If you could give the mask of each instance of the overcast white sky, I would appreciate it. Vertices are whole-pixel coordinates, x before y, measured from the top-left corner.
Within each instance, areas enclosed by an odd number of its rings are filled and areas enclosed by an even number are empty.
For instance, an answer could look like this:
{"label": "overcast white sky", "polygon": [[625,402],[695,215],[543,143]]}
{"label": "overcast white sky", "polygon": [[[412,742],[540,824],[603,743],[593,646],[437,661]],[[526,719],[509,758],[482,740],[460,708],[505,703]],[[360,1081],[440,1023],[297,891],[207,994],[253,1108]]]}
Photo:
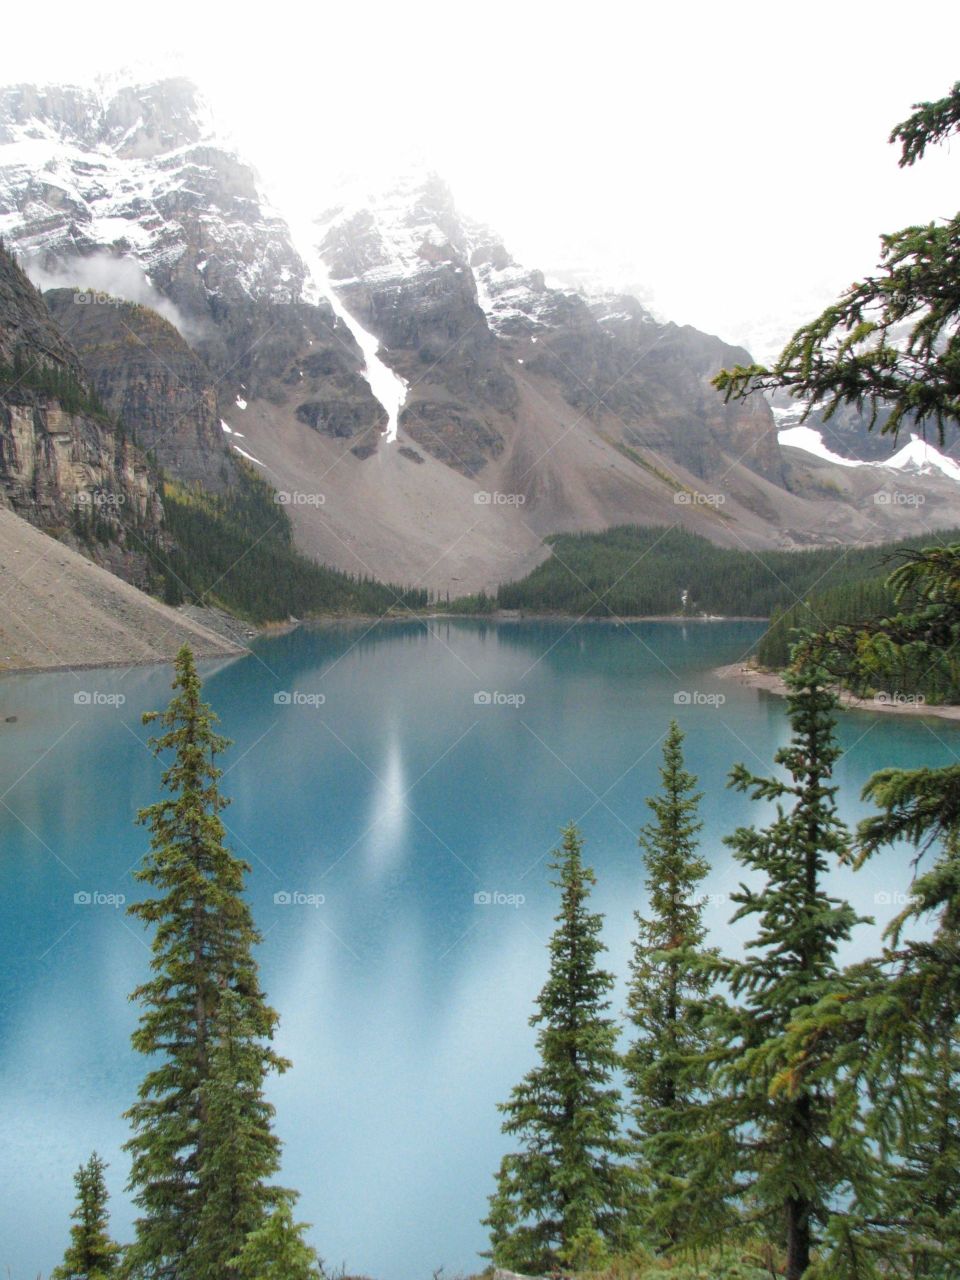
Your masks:
{"label": "overcast white sky", "polygon": [[956,212],[960,155],[945,148],[912,170],[900,171],[887,134],[917,100],[940,97],[960,75],[960,6],[950,0],[780,3],[673,3],[652,8],[593,0],[579,4],[475,2],[296,6],[283,0],[244,11],[237,2],[210,12],[195,1],[145,5],[88,0],[84,5],[20,6],[5,16],[0,82],[86,79],[147,57],[152,68],[168,59],[198,80],[235,136],[268,177],[296,182],[313,204],[344,165],[384,165],[418,150],[449,179],[462,209],[495,225],[518,258],[547,269],[579,267],[617,284],[644,285],[657,312],[753,346],[757,355],[772,355],[771,345],[876,261],[879,231]]}

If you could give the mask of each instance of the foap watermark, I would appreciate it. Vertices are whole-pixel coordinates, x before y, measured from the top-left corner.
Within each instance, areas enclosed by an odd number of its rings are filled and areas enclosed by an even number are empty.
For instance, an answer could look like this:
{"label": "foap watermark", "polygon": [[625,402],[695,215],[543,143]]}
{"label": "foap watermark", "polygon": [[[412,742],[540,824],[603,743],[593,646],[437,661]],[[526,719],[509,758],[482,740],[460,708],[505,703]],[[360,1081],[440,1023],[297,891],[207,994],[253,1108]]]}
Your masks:
{"label": "foap watermark", "polygon": [[104,906],[116,909],[123,907],[127,901],[123,893],[107,893],[96,890],[91,891],[78,891],[73,894],[73,901],[76,906]]}
{"label": "foap watermark", "polygon": [[886,890],[881,890],[874,893],[874,904],[880,906],[894,906],[903,907],[911,905],[921,905],[922,899],[917,895],[908,893],[901,890],[892,891]]}
{"label": "foap watermark", "polygon": [[729,900],[727,894],[722,892],[701,892],[684,892],[675,894],[674,901],[681,905],[699,906],[713,908],[725,907]]}
{"label": "foap watermark", "polygon": [[903,706],[922,706],[926,704],[926,699],[923,694],[915,693],[909,694],[896,691],[891,692],[885,691],[878,691],[874,696],[874,701],[880,705]]}
{"label": "foap watermark", "polygon": [[526,701],[526,696],[519,693],[509,693],[497,691],[488,691],[482,690],[474,693],[473,698],[474,704],[478,706],[509,706],[518,707],[524,705]]}
{"label": "foap watermark", "polygon": [[916,508],[924,505],[926,501],[925,494],[895,490],[893,491],[882,491],[874,494],[872,500],[875,505],[883,506],[910,507]]}
{"label": "foap watermark", "polygon": [[726,696],[721,693],[709,693],[696,690],[691,691],[685,690],[679,690],[673,694],[673,703],[678,706],[698,706],[721,707],[726,703]]}
{"label": "foap watermark", "polygon": [[277,491],[274,496],[274,503],[278,505],[305,506],[313,506],[318,507],[325,504],[325,495],[321,493],[313,493],[294,491]]}
{"label": "foap watermark", "polygon": [[518,893],[506,893],[499,891],[479,891],[474,893],[473,898],[474,905],[483,906],[506,906],[516,909],[524,905],[526,901],[525,895]]}
{"label": "foap watermark", "polygon": [[118,707],[124,705],[127,697],[121,693],[110,693],[94,690],[81,690],[74,693],[73,698],[74,704],[80,706],[107,706]]}
{"label": "foap watermark", "polygon": [[74,504],[75,508],[98,509],[110,508],[117,509],[125,505],[127,499],[125,494],[121,493],[98,492],[78,491],[74,497]]}
{"label": "foap watermark", "polygon": [[278,906],[306,906],[318,908],[326,903],[325,894],[309,893],[297,890],[282,890],[274,893],[273,898],[274,904]]}
{"label": "foap watermark", "polygon": [[83,289],[74,291],[74,305],[96,305],[118,307],[122,305],[122,300],[104,291],[98,291],[90,289]]}
{"label": "foap watermark", "polygon": [[317,708],[325,704],[326,698],[323,693],[310,692],[297,690],[288,691],[284,690],[276,692],[273,696],[274,704],[280,706],[305,706]]}
{"label": "foap watermark", "polygon": [[700,505],[712,507],[717,507],[725,504],[726,496],[721,493],[703,493],[687,490],[682,490],[674,494],[673,501],[675,505]]}
{"label": "foap watermark", "polygon": [[521,493],[509,493],[481,491],[476,491],[473,500],[476,505],[511,506],[521,506],[525,504],[526,496]]}

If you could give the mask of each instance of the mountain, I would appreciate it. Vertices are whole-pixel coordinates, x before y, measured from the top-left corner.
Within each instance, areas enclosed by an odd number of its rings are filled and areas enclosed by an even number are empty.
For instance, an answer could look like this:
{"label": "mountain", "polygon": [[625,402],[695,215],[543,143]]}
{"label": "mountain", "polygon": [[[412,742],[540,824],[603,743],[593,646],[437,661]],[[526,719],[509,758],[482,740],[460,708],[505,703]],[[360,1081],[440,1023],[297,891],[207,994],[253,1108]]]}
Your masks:
{"label": "mountain", "polygon": [[107,413],[74,347],[65,339],[39,294],[10,254],[0,246],[0,504],[77,547],[133,581],[147,580],[147,545],[158,535],[162,516],[156,480],[145,455]]}
{"label": "mountain", "polygon": [[[691,327],[658,321],[633,297],[591,294],[557,284],[513,258],[498,236],[461,213],[441,178],[418,170],[344,185],[323,171],[322,146],[310,161],[318,173],[315,192],[268,200],[251,166],[218,132],[194,87],[181,79],[102,92],[81,88],[18,86],[0,93],[0,229],[48,293],[52,315],[72,334],[83,369],[98,395],[175,478],[215,490],[235,483],[228,456],[243,455],[279,493],[302,552],[349,572],[458,594],[522,576],[545,557],[545,535],[625,524],[682,525],[720,545],[754,548],[883,541],[917,529],[952,525],[960,519],[960,488],[945,474],[909,477],[923,501],[900,507],[873,501],[886,479],[779,445],[774,417],[762,398],[726,406],[709,383],[719,368],[748,360],[748,353]],[[69,286],[129,304],[79,306]]]}
{"label": "mountain", "polygon": [[[805,402],[793,400],[781,391],[773,396],[772,405],[779,432],[801,425],[819,432],[825,444],[833,454],[848,460],[867,462],[887,462],[897,454],[916,432],[909,420],[905,421],[896,435],[883,433],[883,428],[890,416],[890,410],[880,406],[875,424],[870,428],[870,413],[853,405],[839,405],[831,417],[826,418],[824,409],[817,404],[808,410]],[[929,445],[956,457],[960,428],[946,423],[943,438],[939,438],[935,424],[928,426],[925,435]]]}

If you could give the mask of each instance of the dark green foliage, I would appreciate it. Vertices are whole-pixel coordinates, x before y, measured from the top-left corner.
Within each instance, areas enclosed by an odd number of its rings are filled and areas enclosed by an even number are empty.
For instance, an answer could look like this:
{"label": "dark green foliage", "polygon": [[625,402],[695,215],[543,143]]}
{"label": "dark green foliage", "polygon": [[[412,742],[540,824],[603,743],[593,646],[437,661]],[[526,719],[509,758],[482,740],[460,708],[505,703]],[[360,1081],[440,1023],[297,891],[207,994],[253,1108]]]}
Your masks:
{"label": "dark green foliage", "polygon": [[84,413],[112,422],[105,407],[93,389],[81,380],[65,365],[28,360],[19,350],[15,353],[13,366],[0,365],[0,398],[7,397],[19,390],[39,392],[43,396],[57,400],[66,413]]}
{"label": "dark green foliage", "polygon": [[829,897],[821,883],[832,862],[849,858],[850,839],[835,810],[835,787],[828,782],[839,752],[833,736],[834,698],[823,688],[824,672],[811,667],[790,676],[789,713],[793,732],[790,744],[776,752],[775,761],[790,779],[754,777],[741,764],[732,771],[730,784],[757,800],[776,804],[775,818],[767,828],[743,827],[727,840],[740,863],[762,881],[742,885],[732,898],[738,907],[732,920],[754,919],[756,931],[742,960],[723,960],[712,967],[729,988],[731,1003],[715,1015],[716,1041],[729,1047],[719,1056],[720,1095],[713,1124],[736,1137],[736,1151],[730,1175],[730,1191],[745,1200],[752,1221],[765,1224],[775,1239],[781,1232],[787,1253],[786,1280],[800,1280],[808,1270],[819,1231],[834,1228],[842,1200],[854,1189],[869,1184],[872,1168],[857,1115],[849,1112],[842,1130],[835,1129],[836,1084],[826,1071],[815,1078],[797,1078],[788,1071],[789,1030],[800,1012],[844,988],[835,960],[838,945],[848,940],[858,919],[849,904]]}
{"label": "dark green foliage", "polygon": [[649,919],[635,912],[638,930],[631,962],[627,1014],[633,1039],[623,1064],[631,1093],[632,1141],[641,1185],[638,1213],[639,1229],[646,1245],[663,1251],[723,1224],[723,1198],[697,1178],[706,1163],[695,1149],[704,1132],[704,1107],[709,1089],[710,1038],[705,1019],[710,1006],[710,979],[702,960],[717,953],[704,950],[703,899],[698,890],[710,867],[697,850],[697,835],[703,824],[696,818],[702,793],[695,792],[696,780],[684,767],[681,730],[672,722],[664,744],[661,794],[647,801],[656,819],[640,832],[650,904]]}
{"label": "dark green foliage", "polygon": [[[881,810],[858,829],[859,862],[884,845],[905,841],[914,847],[915,865],[942,840],[933,862],[913,883],[913,899],[891,926],[884,954],[850,969],[811,1009],[799,1010],[789,1031],[784,1086],[793,1097],[824,1086],[837,1089],[831,1138],[839,1143],[867,1099],[867,1131],[885,1163],[885,1178],[853,1189],[845,1219],[832,1223],[828,1251],[838,1274],[950,1278],[960,1271],[960,1228],[956,1208],[960,1186],[960,1107],[958,1043],[960,1016],[960,766],[884,770],[874,775],[864,792]],[[904,423],[934,426],[940,438],[960,420],[960,215],[939,225],[915,226],[883,238],[879,275],[851,287],[840,301],[796,334],[771,370],[756,366],[723,372],[716,381],[729,400],[762,388],[785,387],[810,403],[825,402],[828,417],[841,403],[869,410],[871,424],[893,433]],[[908,553],[888,584],[891,600],[877,617],[831,617],[818,635],[801,643],[799,660],[820,662],[831,676],[860,691],[895,678],[940,700],[956,700],[960,687],[956,653],[960,630],[960,542]],[[901,166],[909,166],[960,128],[959,83],[943,100],[918,105],[913,115],[894,129],[891,140],[902,144]],[[909,921],[937,917],[932,940],[900,942]]]}
{"label": "dark green foliage", "polygon": [[[883,954],[846,970],[842,984],[797,1018],[789,1032],[787,1080],[807,1087],[827,1077],[839,1084],[832,1131],[842,1138],[850,1119],[868,1104],[865,1128],[882,1161],[883,1176],[854,1191],[842,1233],[835,1230],[832,1253],[839,1261],[851,1254],[860,1259],[861,1269],[848,1274],[919,1280],[952,1280],[960,1271],[960,955],[960,850],[953,832],[929,868],[914,880],[906,907],[890,925]],[[861,862],[868,847],[880,847],[883,823],[896,811],[896,797],[887,776],[870,781],[869,795],[888,809],[860,825]],[[932,938],[901,941],[908,924],[934,918]]]}
{"label": "dark green foliage", "polygon": [[602,917],[588,910],[589,893],[595,881],[592,871],[582,863],[579,832],[568,826],[553,866],[562,903],[550,944],[550,971],[530,1024],[539,1027],[537,1046],[540,1060],[502,1106],[504,1133],[520,1137],[522,1150],[503,1158],[488,1217],[494,1265],[535,1275],[555,1267],[595,1269],[627,1244],[631,1175],[621,1162],[629,1147],[620,1134],[621,1097],[610,1081],[619,1064],[616,1023],[607,1015],[614,978],[600,967]]}
{"label": "dark green foliage", "polygon": [[217,605],[250,621],[260,623],[324,613],[381,615],[391,610],[405,611],[427,606],[427,590],[389,586],[368,577],[357,577],[321,565],[294,550],[290,522],[285,508],[276,502],[273,489],[249,468],[239,466],[237,483],[220,496],[167,484],[164,496],[164,525],[173,547],[155,545],[150,553],[159,582],[158,592],[166,602]]}
{"label": "dark green foliage", "polygon": [[[880,576],[852,582],[813,592],[803,600],[784,609],[775,611],[771,617],[769,628],[757,644],[755,656],[761,666],[776,670],[787,666],[799,632],[803,632],[841,625],[859,625],[890,612],[894,599],[880,569]],[[897,682],[893,687],[906,690],[906,685]]]}
{"label": "dark green foliage", "polygon": [[62,1264],[51,1273],[51,1280],[104,1280],[118,1274],[121,1249],[110,1237],[107,1205],[108,1197],[104,1178],[105,1162],[94,1152],[85,1166],[80,1166],[74,1177],[77,1193],[77,1204],[72,1215],[75,1225],[71,1227],[71,1240]]}
{"label": "dark green foliage", "polygon": [[897,553],[901,561],[886,583],[890,606],[878,617],[862,617],[849,624],[827,627],[803,642],[800,651],[826,666],[838,681],[857,692],[880,686],[922,692],[931,702],[952,702],[960,698],[960,657],[957,647],[960,636],[960,542]]}
{"label": "dark green foliage", "polygon": [[[554,553],[524,579],[499,587],[499,607],[563,612],[578,616],[613,617],[708,614],[765,617],[797,603],[810,593],[885,577],[889,571],[888,557],[899,548],[920,548],[930,537],[908,539],[884,546],[859,549],[749,552],[718,547],[702,537],[679,528],[621,526],[596,534],[563,534],[546,539]],[[688,593],[683,607],[682,592]]]}
{"label": "dark green foliage", "polygon": [[238,1280],[324,1280],[324,1273],[315,1251],[303,1241],[302,1233],[306,1226],[294,1222],[290,1203],[284,1200],[266,1222],[248,1237],[242,1250],[233,1263]]}
{"label": "dark green foliage", "polygon": [[460,597],[452,601],[448,597],[442,605],[443,613],[474,615],[490,614],[498,608],[497,596],[489,596],[482,590],[475,595]]}
{"label": "dark green foliage", "polygon": [[[871,427],[879,422],[881,432],[895,435],[906,422],[921,429],[934,428],[941,444],[947,427],[960,423],[960,218],[959,213],[943,223],[909,227],[881,238],[881,261],[877,275],[855,284],[820,316],[796,332],[772,368],[755,364],[722,371],[714,381],[729,401],[762,389],[788,389],[793,395],[823,406],[826,420],[844,403],[869,412]],[[911,165],[922,157],[927,146],[946,140],[960,128],[960,84],[944,100],[919,105],[913,116],[895,128],[891,140],[902,142],[901,165]]]}
{"label": "dark green foliage", "polygon": [[161,781],[168,796],[141,812],[138,819],[151,830],[151,850],[136,875],[155,895],[129,908],[132,915],[152,927],[152,977],[133,993],[142,1011],[132,1044],[152,1063],[129,1115],[135,1133],[126,1146],[132,1157],[130,1185],[141,1214],[129,1255],[133,1275],[146,1278],[189,1275],[190,1280],[227,1280],[237,1273],[228,1261],[239,1253],[245,1240],[289,1194],[267,1183],[279,1166],[279,1144],[270,1128],[272,1110],[261,1093],[266,1074],[289,1066],[269,1046],[278,1018],[264,1000],[251,950],[259,939],[242,893],[247,866],[226,850],[220,812],[227,803],[219,793],[217,758],[229,744],[215,732],[216,717],[200,697],[200,684],[190,650],[184,646],[177,657],[173,699],[165,712],[146,714],[145,722],[158,722],[163,732],[150,743],[156,754],[173,753]]}
{"label": "dark green foliage", "polygon": [[931,102],[914,104],[914,112],[908,119],[894,127],[889,139],[891,143],[901,143],[900,167],[907,167],[922,159],[927,147],[945,140],[960,127],[960,82],[956,82],[946,98]]}

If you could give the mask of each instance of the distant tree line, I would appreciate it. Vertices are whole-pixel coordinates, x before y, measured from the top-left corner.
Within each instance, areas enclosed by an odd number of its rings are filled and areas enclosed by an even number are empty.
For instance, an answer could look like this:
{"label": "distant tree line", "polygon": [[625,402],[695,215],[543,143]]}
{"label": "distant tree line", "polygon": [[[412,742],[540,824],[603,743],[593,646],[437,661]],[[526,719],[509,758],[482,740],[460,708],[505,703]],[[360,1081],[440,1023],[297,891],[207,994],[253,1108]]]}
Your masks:
{"label": "distant tree line", "polygon": [[159,595],[173,606],[185,602],[215,605],[255,623],[328,613],[383,615],[392,611],[424,608],[427,603],[427,590],[382,584],[371,576],[353,575],[322,565],[294,550],[290,520],[284,506],[276,502],[273,488],[250,469],[240,465],[236,483],[219,495],[168,481],[164,487],[164,539],[155,541],[150,552]]}
{"label": "distant tree line", "polygon": [[[600,533],[562,534],[547,539],[553,554],[523,579],[500,587],[496,601],[501,608],[553,611],[591,617],[736,615],[766,617],[791,606],[814,588],[819,592],[880,579],[889,571],[888,558],[899,549],[922,547],[930,536],[906,539],[879,547],[750,552],[716,546],[700,535],[678,528],[619,526]],[[946,540],[959,534],[955,529],[943,535]]]}

